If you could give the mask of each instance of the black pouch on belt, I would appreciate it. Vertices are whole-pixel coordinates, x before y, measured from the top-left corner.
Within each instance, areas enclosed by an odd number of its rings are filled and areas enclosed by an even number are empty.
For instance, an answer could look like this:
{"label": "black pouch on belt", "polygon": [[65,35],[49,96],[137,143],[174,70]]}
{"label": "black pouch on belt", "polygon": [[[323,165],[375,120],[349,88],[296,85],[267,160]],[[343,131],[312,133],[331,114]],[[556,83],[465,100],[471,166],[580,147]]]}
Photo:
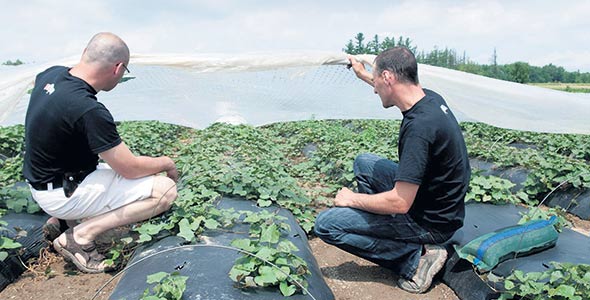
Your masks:
{"label": "black pouch on belt", "polygon": [[84,179],[87,175],[93,172],[95,170],[83,170],[85,171],[70,172],[66,172],[64,173],[63,182],[63,188],[65,196],[68,198],[74,193],[78,186]]}

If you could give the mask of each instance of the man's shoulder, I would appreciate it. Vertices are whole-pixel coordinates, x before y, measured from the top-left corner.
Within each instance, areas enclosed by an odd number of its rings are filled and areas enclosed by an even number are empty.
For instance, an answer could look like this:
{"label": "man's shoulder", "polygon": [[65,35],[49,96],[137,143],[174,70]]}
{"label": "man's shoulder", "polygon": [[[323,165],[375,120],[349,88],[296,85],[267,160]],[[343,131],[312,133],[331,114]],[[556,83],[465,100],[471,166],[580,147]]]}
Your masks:
{"label": "man's shoulder", "polygon": [[423,89],[425,94],[424,98],[420,100],[419,104],[411,114],[405,116],[406,121],[403,125],[403,128],[406,135],[418,136],[430,140],[434,140],[437,134],[446,127],[448,122],[450,111],[442,96],[431,90],[427,89]]}
{"label": "man's shoulder", "polygon": [[52,66],[39,73],[36,75],[35,84],[38,84],[43,83],[47,81],[53,81],[62,73],[67,70],[67,68],[62,66]]}
{"label": "man's shoulder", "polygon": [[442,96],[438,93],[432,90],[424,88],[423,90],[425,94],[425,98],[430,100],[436,103],[445,103],[445,101]]}

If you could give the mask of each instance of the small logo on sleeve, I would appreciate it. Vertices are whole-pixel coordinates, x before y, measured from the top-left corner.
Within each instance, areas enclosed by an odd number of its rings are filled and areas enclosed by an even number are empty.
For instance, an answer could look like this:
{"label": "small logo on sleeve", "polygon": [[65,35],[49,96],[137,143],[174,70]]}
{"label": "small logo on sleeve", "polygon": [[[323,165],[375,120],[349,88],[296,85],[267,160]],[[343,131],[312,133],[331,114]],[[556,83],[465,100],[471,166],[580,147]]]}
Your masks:
{"label": "small logo on sleeve", "polygon": [[447,107],[444,105],[440,105],[441,110],[446,114],[448,114],[448,109],[449,111],[448,107]]}
{"label": "small logo on sleeve", "polygon": [[54,84],[49,84],[49,83],[45,85],[44,89],[46,92],[46,94],[51,95],[55,90]]}

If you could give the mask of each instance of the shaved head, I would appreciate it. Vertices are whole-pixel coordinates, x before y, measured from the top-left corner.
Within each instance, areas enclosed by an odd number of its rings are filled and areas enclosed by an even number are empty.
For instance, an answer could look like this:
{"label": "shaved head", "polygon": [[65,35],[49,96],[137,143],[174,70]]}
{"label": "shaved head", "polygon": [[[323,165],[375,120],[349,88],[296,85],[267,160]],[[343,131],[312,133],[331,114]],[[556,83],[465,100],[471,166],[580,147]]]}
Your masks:
{"label": "shaved head", "polygon": [[82,61],[89,64],[98,64],[102,66],[108,66],[114,64],[123,63],[128,64],[130,53],[129,49],[123,40],[113,33],[103,32],[97,34],[91,39],[86,48],[82,57]]}

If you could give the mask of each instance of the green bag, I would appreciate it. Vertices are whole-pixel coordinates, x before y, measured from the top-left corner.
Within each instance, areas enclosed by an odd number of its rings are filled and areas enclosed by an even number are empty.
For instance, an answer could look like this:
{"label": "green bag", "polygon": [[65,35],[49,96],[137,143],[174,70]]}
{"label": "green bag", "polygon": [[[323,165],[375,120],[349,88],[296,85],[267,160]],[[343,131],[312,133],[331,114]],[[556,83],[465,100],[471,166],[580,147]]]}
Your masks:
{"label": "green bag", "polygon": [[477,267],[479,271],[483,272],[492,270],[496,265],[508,259],[518,256],[522,256],[544,250],[554,246],[558,238],[558,233],[554,226],[557,222],[557,218],[553,216],[548,220],[533,220],[520,225],[506,227],[481,236],[473,240],[462,247],[455,246],[455,249],[460,257],[467,260]]}

